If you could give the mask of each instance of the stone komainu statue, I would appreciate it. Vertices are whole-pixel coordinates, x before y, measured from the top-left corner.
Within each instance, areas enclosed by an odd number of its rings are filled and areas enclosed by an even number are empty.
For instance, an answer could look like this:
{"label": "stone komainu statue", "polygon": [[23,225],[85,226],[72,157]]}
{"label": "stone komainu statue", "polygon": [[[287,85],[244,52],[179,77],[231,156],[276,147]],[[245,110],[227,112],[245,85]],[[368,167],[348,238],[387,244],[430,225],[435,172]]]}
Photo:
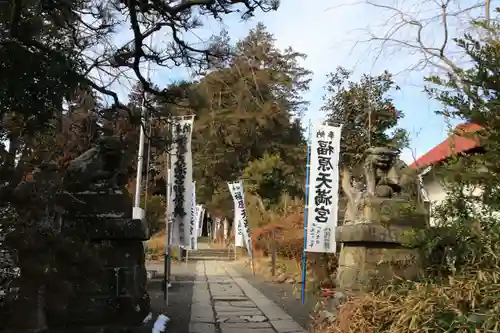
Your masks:
{"label": "stone komainu statue", "polygon": [[119,137],[111,137],[106,137],[100,138],[96,146],[86,151],[70,162],[68,166],[66,179],[67,187],[70,191],[85,190],[95,187],[104,186],[110,188],[119,188],[125,185],[127,180],[127,172],[124,166],[124,145],[122,141]]}
{"label": "stone komainu statue", "polygon": [[363,164],[364,183],[359,181],[353,181],[352,177],[349,171],[344,169],[342,175],[342,188],[348,199],[345,216],[345,222],[354,221],[360,217],[360,210],[363,202],[372,198],[398,198],[403,200],[412,201],[419,199],[419,185],[415,174],[404,162],[399,159],[399,151],[385,147],[373,147],[366,150],[366,157]]}
{"label": "stone komainu statue", "polygon": [[384,147],[376,147],[367,149],[367,155],[364,164],[364,173],[367,189],[367,193],[374,196],[385,198],[391,198],[395,196],[405,196],[409,199],[415,199],[417,187],[417,180],[415,176],[404,162],[399,159],[399,151]]}
{"label": "stone komainu statue", "polygon": [[375,147],[367,150],[363,165],[363,180],[353,179],[348,171],[343,171],[342,186],[348,200],[344,224],[335,228],[336,241],[342,244],[339,256],[336,283],[337,289],[352,291],[368,291],[378,288],[387,281],[399,277],[402,281],[416,279],[421,272],[422,262],[419,251],[410,246],[408,242],[414,233],[427,225],[427,213],[419,201],[419,182],[412,169],[407,167],[398,157],[399,152],[386,147]]}

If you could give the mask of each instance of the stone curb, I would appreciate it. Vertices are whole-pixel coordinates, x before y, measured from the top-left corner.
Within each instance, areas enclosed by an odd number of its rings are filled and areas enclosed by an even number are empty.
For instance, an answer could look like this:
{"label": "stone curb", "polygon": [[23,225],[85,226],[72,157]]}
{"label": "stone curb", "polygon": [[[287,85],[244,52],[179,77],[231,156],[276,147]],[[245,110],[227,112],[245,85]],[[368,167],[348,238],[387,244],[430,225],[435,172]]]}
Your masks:
{"label": "stone curb", "polygon": [[[221,263],[224,267],[227,273],[242,290],[249,299],[254,302],[264,315],[266,316],[273,327],[278,333],[307,333],[307,331],[290,316],[271,300],[264,295],[257,289],[250,284],[246,279],[228,265],[224,263]],[[257,330],[254,331],[257,333]]]}

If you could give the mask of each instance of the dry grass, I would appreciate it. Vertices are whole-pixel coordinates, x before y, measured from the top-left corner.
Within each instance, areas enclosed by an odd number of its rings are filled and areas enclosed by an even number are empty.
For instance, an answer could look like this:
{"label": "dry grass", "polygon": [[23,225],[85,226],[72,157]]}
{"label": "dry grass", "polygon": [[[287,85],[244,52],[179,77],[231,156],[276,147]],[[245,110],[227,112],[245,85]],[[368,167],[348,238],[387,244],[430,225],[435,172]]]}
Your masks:
{"label": "dry grass", "polygon": [[377,293],[366,294],[352,298],[345,304],[340,307],[336,322],[330,325],[320,325],[315,331],[319,333],[374,333],[378,332],[391,333],[419,333],[430,332],[481,333],[500,332],[500,272],[472,272],[468,275],[450,278],[446,281],[431,281],[423,283],[411,282],[396,283]]}
{"label": "dry grass", "polygon": [[148,248],[155,249],[159,249],[164,250],[165,246],[165,231],[162,231],[157,234],[151,237],[147,242],[147,244]]}
{"label": "dry grass", "polygon": [[[165,251],[165,232],[161,231],[152,237],[147,241],[147,259],[153,261],[159,260],[163,260]],[[179,255],[177,247],[171,247],[171,254],[175,259]]]}
{"label": "dry grass", "polygon": [[[277,275],[281,275],[285,274],[288,278],[292,278],[297,280],[301,280],[301,264],[302,258],[304,237],[303,224],[303,211],[301,206],[295,206],[295,210],[288,210],[286,214],[280,215],[274,213],[274,222],[253,230],[252,238],[255,257],[262,257],[265,267],[263,275],[270,276],[270,260],[268,256],[275,248],[277,255]],[[332,287],[334,284],[337,262],[335,255],[326,255],[315,253],[307,253],[307,270],[308,290],[318,293],[321,287]]]}

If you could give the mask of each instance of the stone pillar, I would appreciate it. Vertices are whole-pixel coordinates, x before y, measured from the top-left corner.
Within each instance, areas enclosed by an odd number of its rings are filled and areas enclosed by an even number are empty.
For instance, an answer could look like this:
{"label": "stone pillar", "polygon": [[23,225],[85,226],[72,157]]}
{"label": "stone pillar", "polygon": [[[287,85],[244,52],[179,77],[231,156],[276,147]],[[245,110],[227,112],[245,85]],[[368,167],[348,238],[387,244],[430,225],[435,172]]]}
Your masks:
{"label": "stone pillar", "polygon": [[419,211],[407,201],[399,199],[393,199],[370,197],[363,200],[361,204],[361,217],[354,221],[336,228],[336,240],[342,244],[339,259],[339,266],[337,272],[337,287],[342,290],[349,291],[368,291],[377,286],[379,282],[389,280],[396,276],[406,279],[413,279],[417,277],[421,268],[421,261],[419,257],[418,250],[405,247],[410,231],[425,226],[426,222],[426,215],[424,211]]}
{"label": "stone pillar", "polygon": [[[146,222],[132,218],[132,200],[125,190],[88,190],[64,196],[67,210],[71,215],[66,216],[62,228],[62,233],[75,240],[75,256],[67,258],[59,258],[57,270],[65,274],[67,287],[71,292],[65,297],[52,293],[48,302],[58,305],[49,308],[48,315],[49,327],[107,327],[112,326],[126,328],[131,332],[143,332],[142,322],[150,311],[149,297],[146,289],[147,279],[143,242],[149,238]],[[81,267],[80,257],[94,258],[86,267]]]}

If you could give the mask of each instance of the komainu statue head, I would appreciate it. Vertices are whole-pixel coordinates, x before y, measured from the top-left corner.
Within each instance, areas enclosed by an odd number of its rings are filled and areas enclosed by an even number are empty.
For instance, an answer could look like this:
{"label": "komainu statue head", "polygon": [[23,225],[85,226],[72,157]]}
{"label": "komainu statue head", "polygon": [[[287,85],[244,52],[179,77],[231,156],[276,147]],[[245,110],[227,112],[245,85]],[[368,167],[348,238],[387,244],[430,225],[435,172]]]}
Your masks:
{"label": "komainu statue head", "polygon": [[369,202],[372,204],[381,200],[392,199],[396,199],[400,202],[417,202],[419,198],[419,184],[415,172],[406,165],[403,161],[399,159],[399,151],[388,147],[374,147],[367,149],[365,159],[363,163],[363,170],[364,182],[355,186],[348,170],[343,170],[342,188],[348,199],[347,207],[345,217],[346,222],[363,219],[363,206]]}

